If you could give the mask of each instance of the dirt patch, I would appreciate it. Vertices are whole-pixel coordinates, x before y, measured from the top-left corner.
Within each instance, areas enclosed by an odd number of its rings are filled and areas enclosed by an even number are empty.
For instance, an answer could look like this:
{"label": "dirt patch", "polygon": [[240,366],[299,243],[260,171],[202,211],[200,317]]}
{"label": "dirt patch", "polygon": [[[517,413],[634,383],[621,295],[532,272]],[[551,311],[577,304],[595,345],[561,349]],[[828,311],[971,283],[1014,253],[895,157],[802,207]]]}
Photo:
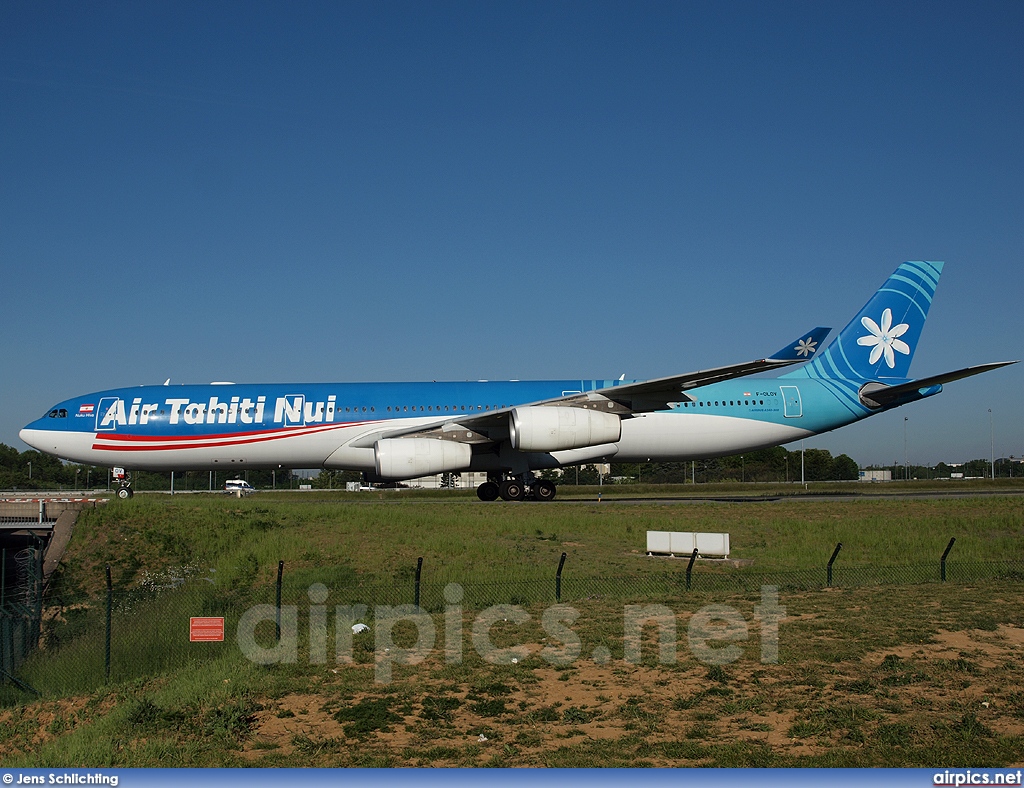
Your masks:
{"label": "dirt patch", "polygon": [[880,665],[890,654],[905,659],[918,659],[927,661],[971,659],[978,667],[991,670],[1002,666],[1009,660],[1018,660],[1024,653],[1024,628],[1002,624],[994,630],[981,630],[977,629],[957,631],[937,630],[932,643],[903,645],[895,648],[889,648],[867,655],[864,660],[868,665]]}
{"label": "dirt patch", "polygon": [[[729,686],[709,678],[704,665],[661,667],[631,665],[618,661],[603,665],[585,661],[563,668],[549,666],[532,657],[518,667],[506,668],[493,683],[452,683],[439,680],[422,680],[404,712],[389,727],[358,736],[336,717],[336,707],[352,708],[387,697],[385,689],[360,693],[338,704],[329,702],[329,688],[322,694],[296,694],[261,702],[265,710],[258,713],[252,739],[245,745],[244,756],[255,763],[266,754],[288,755],[320,746],[335,751],[376,749],[437,765],[483,764],[512,749],[528,762],[541,763],[546,752],[582,744],[641,736],[649,743],[667,743],[689,738],[695,742],[756,741],[795,756],[817,754],[826,746],[788,736],[796,712],[765,709],[759,713],[719,714],[715,705],[723,699],[743,698],[746,691],[776,684],[774,680],[765,682],[760,664],[729,666]],[[447,708],[447,713],[438,715],[437,708]]]}
{"label": "dirt patch", "polygon": [[[13,708],[0,711],[0,760],[32,751],[43,745],[76,728],[86,715],[86,709],[90,703],[90,698],[78,697],[49,701],[40,701],[21,708]],[[114,706],[113,699],[106,699],[99,705],[93,714],[104,714]]]}

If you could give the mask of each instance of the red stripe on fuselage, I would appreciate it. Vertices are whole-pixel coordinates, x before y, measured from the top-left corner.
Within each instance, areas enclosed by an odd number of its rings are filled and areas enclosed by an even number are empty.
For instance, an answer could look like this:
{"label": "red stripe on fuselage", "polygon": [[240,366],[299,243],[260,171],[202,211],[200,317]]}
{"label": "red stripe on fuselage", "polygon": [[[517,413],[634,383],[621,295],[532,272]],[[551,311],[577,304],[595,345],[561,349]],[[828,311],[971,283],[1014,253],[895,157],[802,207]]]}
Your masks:
{"label": "red stripe on fuselage", "polygon": [[[214,448],[244,445],[311,435],[348,427],[359,426],[370,422],[353,422],[278,429],[253,433],[186,436],[145,436],[125,434],[96,435],[92,449],[102,451],[154,451],[181,450],[197,448]],[[145,445],[130,445],[134,443],[140,443]]]}

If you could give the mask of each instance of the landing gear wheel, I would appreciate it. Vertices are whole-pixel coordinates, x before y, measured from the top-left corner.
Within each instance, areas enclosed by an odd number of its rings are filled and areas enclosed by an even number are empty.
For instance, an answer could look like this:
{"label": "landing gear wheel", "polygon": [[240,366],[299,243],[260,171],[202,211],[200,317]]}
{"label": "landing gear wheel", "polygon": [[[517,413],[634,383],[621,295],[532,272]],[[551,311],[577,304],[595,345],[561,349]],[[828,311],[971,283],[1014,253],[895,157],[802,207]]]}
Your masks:
{"label": "landing gear wheel", "polygon": [[534,498],[538,501],[549,501],[553,500],[556,494],[556,484],[547,480],[539,480],[532,488]]}
{"label": "landing gear wheel", "polygon": [[482,501],[493,501],[497,499],[499,495],[499,485],[493,482],[485,482],[480,485],[477,490],[478,498]]}
{"label": "landing gear wheel", "polygon": [[506,501],[521,501],[525,496],[525,488],[523,484],[516,480],[504,480],[499,487],[499,493],[501,498]]}
{"label": "landing gear wheel", "polygon": [[133,495],[133,491],[131,487],[123,486],[118,489],[116,493],[117,497],[123,500],[130,499]]}

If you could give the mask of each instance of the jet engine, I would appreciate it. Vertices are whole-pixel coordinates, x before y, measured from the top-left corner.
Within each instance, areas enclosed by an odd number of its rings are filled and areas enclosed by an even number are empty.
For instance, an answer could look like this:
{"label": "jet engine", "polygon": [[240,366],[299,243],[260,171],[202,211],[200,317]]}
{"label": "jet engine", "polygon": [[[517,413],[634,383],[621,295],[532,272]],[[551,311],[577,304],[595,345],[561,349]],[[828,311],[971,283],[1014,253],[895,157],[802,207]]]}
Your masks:
{"label": "jet engine", "polygon": [[548,452],[574,449],[599,444],[616,443],[621,437],[621,420],[617,415],[579,408],[551,406],[513,408],[510,417],[510,436],[512,447],[517,450],[531,452]]}
{"label": "jet engine", "polygon": [[468,469],[471,463],[471,447],[467,444],[444,440],[420,438],[379,439],[374,445],[374,453],[376,472],[379,477],[389,479],[407,479],[439,473],[457,471]]}

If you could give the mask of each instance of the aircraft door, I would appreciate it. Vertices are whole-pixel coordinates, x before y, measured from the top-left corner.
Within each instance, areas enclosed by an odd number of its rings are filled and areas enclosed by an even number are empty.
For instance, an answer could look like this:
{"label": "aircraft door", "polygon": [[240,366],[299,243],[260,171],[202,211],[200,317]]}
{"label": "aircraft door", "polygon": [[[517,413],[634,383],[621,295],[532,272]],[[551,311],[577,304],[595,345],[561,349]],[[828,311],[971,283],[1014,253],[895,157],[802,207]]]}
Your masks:
{"label": "aircraft door", "polygon": [[802,403],[800,393],[797,386],[780,386],[780,390],[784,401],[784,416],[787,418],[797,418],[802,417]]}
{"label": "aircraft door", "polygon": [[124,408],[123,401],[117,397],[105,397],[100,400],[98,405],[95,410],[95,431],[110,431],[115,430],[119,423],[123,424],[126,423],[124,416]]}

